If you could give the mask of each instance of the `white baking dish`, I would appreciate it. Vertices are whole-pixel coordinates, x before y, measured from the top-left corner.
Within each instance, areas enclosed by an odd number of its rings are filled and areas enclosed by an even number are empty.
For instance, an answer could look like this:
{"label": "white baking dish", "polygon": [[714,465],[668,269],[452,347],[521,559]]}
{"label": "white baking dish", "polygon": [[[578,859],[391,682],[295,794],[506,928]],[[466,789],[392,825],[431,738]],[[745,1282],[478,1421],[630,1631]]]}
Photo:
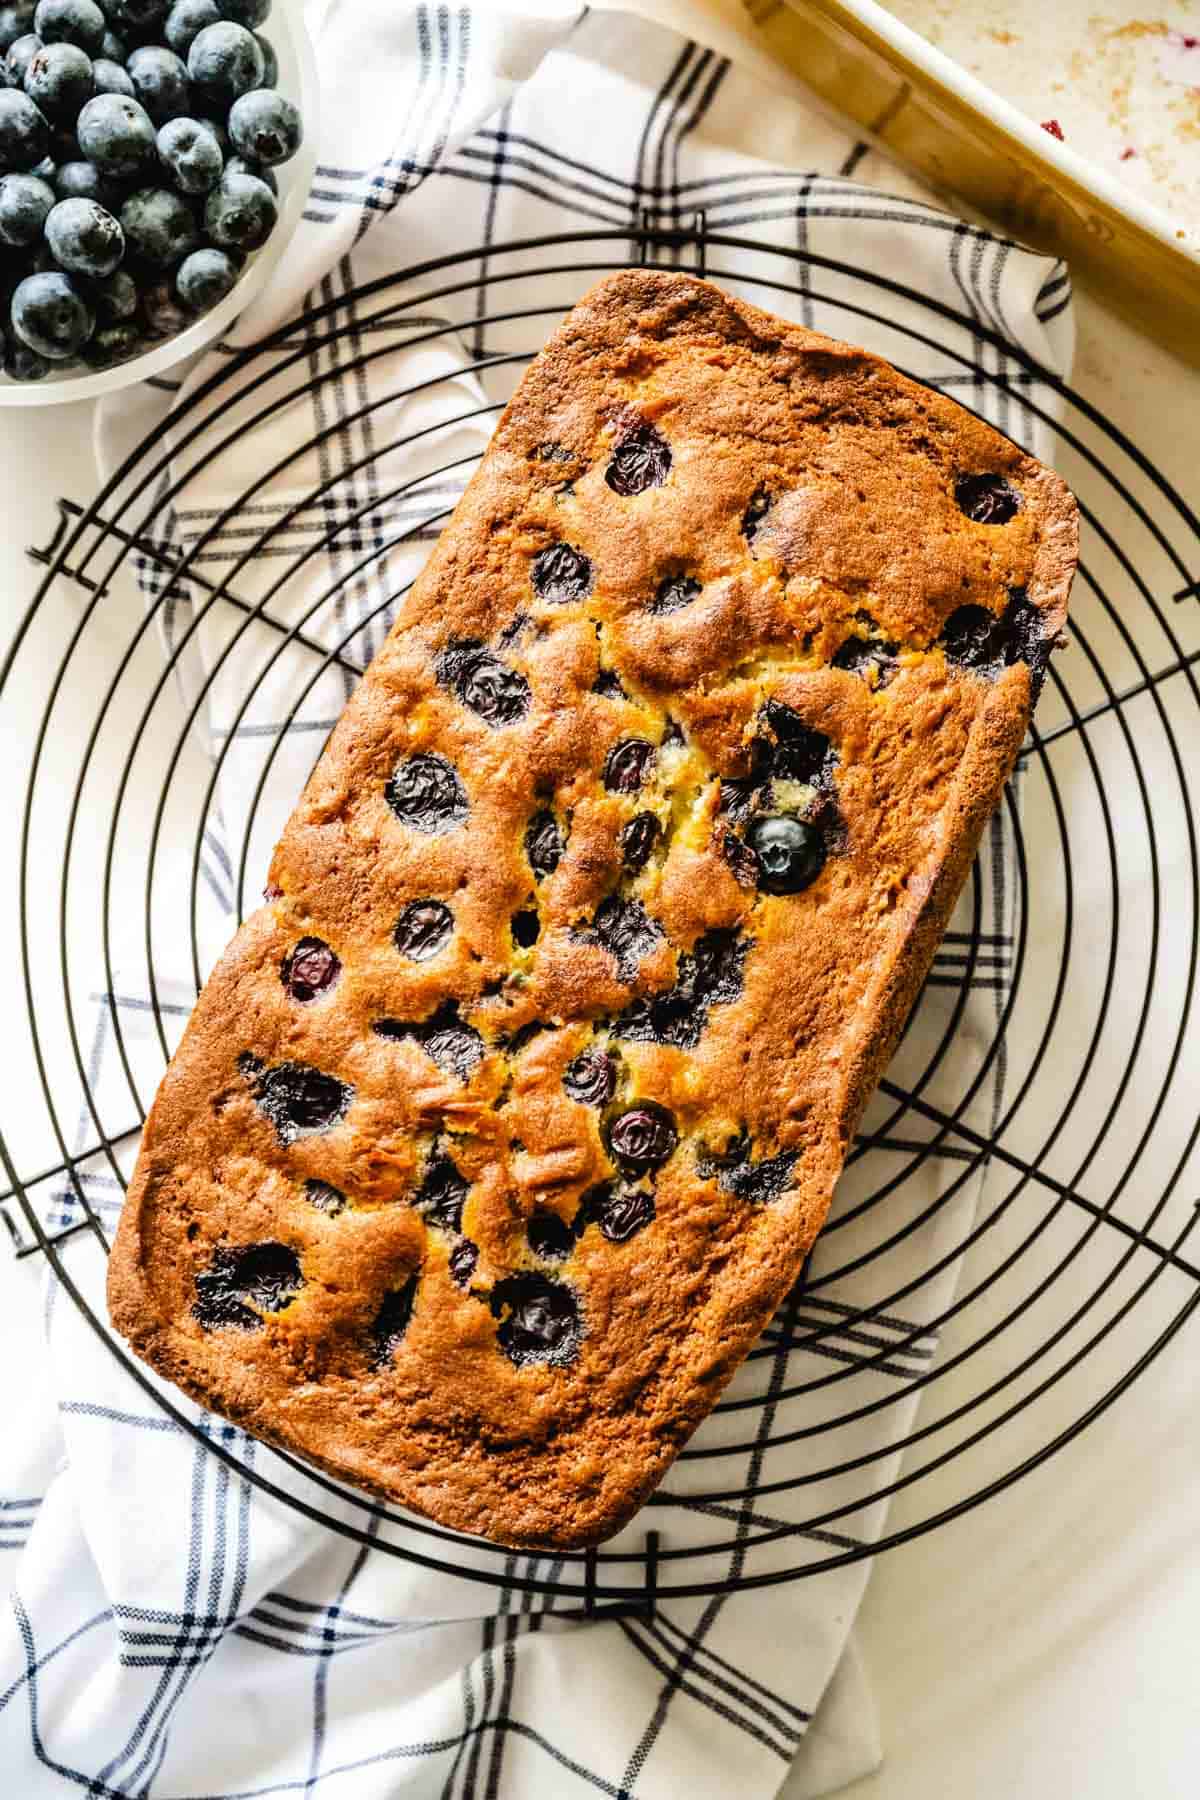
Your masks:
{"label": "white baking dish", "polygon": [[1200,259],[1172,219],[1048,133],[872,0],[742,0],[766,48],[820,96],[938,188],[966,201],[1025,241],[1058,254],[1134,322],[1180,352],[1200,362]]}

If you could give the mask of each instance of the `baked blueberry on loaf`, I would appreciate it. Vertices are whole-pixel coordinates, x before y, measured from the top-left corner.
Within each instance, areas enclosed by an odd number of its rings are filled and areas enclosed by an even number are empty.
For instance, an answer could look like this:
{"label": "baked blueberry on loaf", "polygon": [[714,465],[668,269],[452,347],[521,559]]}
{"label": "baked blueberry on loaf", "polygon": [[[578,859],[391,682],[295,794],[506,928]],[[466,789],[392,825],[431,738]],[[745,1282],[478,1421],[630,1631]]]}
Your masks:
{"label": "baked blueberry on loaf", "polygon": [[683,274],[638,271],[603,280],[568,317],[526,374],[471,485],[321,757],[272,860],[270,902],[244,924],[205,987],[149,1118],[109,1270],[112,1319],[142,1357],[201,1401],[334,1473],[455,1527],[518,1546],[579,1546],[617,1530],[653,1488],[788,1291],[822,1223],[858,1117],[900,1031],[1015,756],[1065,611],[1076,551],[1076,507],[1059,479],[986,425],[867,354],[778,320]]}

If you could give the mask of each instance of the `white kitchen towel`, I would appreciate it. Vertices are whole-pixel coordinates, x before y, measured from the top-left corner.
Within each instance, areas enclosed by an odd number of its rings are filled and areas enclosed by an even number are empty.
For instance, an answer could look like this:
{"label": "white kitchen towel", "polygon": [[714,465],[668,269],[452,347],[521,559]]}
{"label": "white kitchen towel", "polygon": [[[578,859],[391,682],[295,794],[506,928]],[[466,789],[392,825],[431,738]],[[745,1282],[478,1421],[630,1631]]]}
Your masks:
{"label": "white kitchen towel", "polygon": [[[431,1541],[349,1496],[332,1495],[240,1432],[123,1370],[52,1277],[35,1305],[23,1269],[5,1268],[5,1366],[38,1366],[35,1332],[49,1340],[49,1371],[17,1396],[0,1456],[0,1551],[9,1563],[13,1602],[0,1639],[0,1765],[23,1800],[83,1793],[195,1800],[287,1794],[511,1800],[599,1793],[656,1800],[817,1796],[872,1768],[879,1755],[873,1709],[850,1633],[870,1562],[859,1554],[880,1536],[985,1187],[979,1152],[938,1125],[947,1109],[985,1136],[1001,1105],[1004,1064],[996,1029],[1008,990],[1016,902],[1009,814],[1002,808],[883,1093],[872,1108],[805,1280],[642,1516],[606,1552],[637,1554],[659,1532],[661,1589],[722,1581],[725,1594],[662,1597],[652,1612],[585,1621],[536,1583],[579,1578],[575,1565]],[[163,444],[160,472],[140,506],[138,578],[177,688],[179,712],[210,771],[194,907],[190,844],[157,843],[149,955],[142,935],[142,866],[128,868],[128,930],[97,1006],[88,1073],[100,1117],[129,1078],[149,1093],[205,970],[264,877],[268,851],[326,732],[451,506],[529,349],[586,283],[556,263],[623,260],[622,242],[511,252],[504,245],[576,230],[624,232],[641,212],[668,226],[703,210],[710,233],[807,254],[808,263],[713,242],[711,268],[750,299],[880,349],[1045,455],[1049,439],[1022,401],[994,381],[1018,370],[998,337],[1060,373],[1072,349],[1068,284],[1063,268],[949,216],[819,112],[753,84],[713,53],[628,17],[529,4],[519,11],[358,0],[313,14],[324,87],[320,164],[301,228],[270,290],[187,379],[113,397],[100,408],[99,451],[105,474],[150,433]],[[111,1165],[99,1156],[43,1191],[48,1222],[78,1219],[81,1190],[110,1228],[121,1196]],[[67,1250],[71,1279],[102,1312],[103,1258],[86,1234]],[[235,346],[278,332],[265,359],[206,393]],[[356,1541],[264,1490],[262,1478],[362,1534]],[[389,285],[394,273],[475,247],[470,262]],[[813,1562],[825,1570],[783,1586],[748,1585]],[[1053,411],[1053,397],[1032,377],[1016,389]],[[392,1552],[419,1549],[452,1565],[437,1570]],[[891,276],[895,291],[858,281],[860,267]],[[156,1395],[201,1428],[189,1434]],[[471,1576],[500,1568],[501,1587]]]}

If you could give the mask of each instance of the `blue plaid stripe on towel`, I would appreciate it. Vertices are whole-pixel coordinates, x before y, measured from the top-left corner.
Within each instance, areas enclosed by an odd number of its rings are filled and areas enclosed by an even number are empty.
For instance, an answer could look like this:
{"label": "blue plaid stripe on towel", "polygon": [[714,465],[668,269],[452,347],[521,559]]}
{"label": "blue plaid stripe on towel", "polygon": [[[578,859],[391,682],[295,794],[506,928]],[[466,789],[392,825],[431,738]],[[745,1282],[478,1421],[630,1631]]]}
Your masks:
{"label": "blue plaid stripe on towel", "polygon": [[[407,1529],[315,1486],[234,1428],[183,1406],[203,1431],[190,1435],[104,1351],[61,1285],[4,1265],[5,1368],[31,1370],[10,1403],[0,1460],[0,1544],[13,1594],[0,1643],[0,1767],[13,1800],[81,1795],[213,1800],[296,1794],[331,1800],[541,1800],[603,1795],[652,1800],[793,1800],[833,1790],[878,1762],[874,1711],[851,1631],[870,1563],[837,1559],[878,1538],[914,1421],[986,1177],[949,1144],[904,1181],[902,1215],[858,1204],[912,1160],[912,1114],[896,1128],[886,1093],[875,1102],[806,1280],[665,1483],[664,1496],[617,1541],[636,1553],[654,1528],[665,1552],[721,1546],[662,1572],[735,1585],[801,1563],[831,1564],[798,1584],[660,1603],[652,1615],[586,1620],[526,1586],[561,1572],[552,1558],[508,1556],[502,1589],[471,1580],[473,1549],[451,1550],[449,1573],[388,1554]],[[194,444],[149,499],[135,608],[149,603],[201,769],[215,776],[202,847],[197,953],[201,975],[261,886],[269,848],[327,733],[478,454],[527,350],[584,284],[502,246],[572,229],[626,230],[644,208],[661,225],[704,211],[711,230],[809,252],[839,267],[779,262],[767,291],[761,260],[724,247],[711,266],[761,304],[881,349],[1046,455],[1047,433],[977,372],[1005,370],[1006,356],[968,324],[943,324],[936,351],[895,329],[920,313],[897,297],[885,321],[853,270],[878,268],[1065,373],[1072,351],[1069,288],[1062,268],[934,209],[914,185],[795,96],[765,91],[714,53],[635,19],[548,3],[517,10],[334,0],[313,21],[326,88],[321,161],[297,241],[233,341],[249,342],[319,304],[352,327],[335,336],[300,322],[279,355],[306,352],[309,379],[261,426],[224,390],[211,414],[205,467]],[[1014,800],[998,817],[891,1076],[903,1087],[957,1020],[923,1092],[933,1115],[975,1085],[967,1120],[986,1133],[1002,1101],[1004,1058],[988,1057],[1008,985],[1017,902],[1012,872]],[[89,995],[95,1035],[82,1051],[104,1118],[121,1118],[123,1058],[147,1095],[162,1068],[137,889],[110,985]],[[188,882],[192,848],[161,846],[152,937],[160,1015],[177,1035],[194,997]],[[163,380],[101,405],[97,448],[105,471],[168,421],[181,384]],[[452,304],[429,277],[401,315],[351,297],[364,282],[479,244]],[[248,1482],[238,1463],[363,1529],[351,1541]],[[104,1258],[85,1236],[67,1250],[72,1279],[101,1306]],[[115,1221],[121,1187],[98,1157],[81,1176],[103,1219]],[[49,1182],[46,1215],[69,1223],[76,1199]],[[207,606],[208,584],[226,578],[246,607]],[[228,353],[216,350],[182,385],[190,393]],[[166,563],[186,551],[195,580],[175,581]],[[62,1068],[63,1117],[75,1106],[75,1072]],[[502,301],[470,283],[509,274]],[[490,319],[545,304],[544,322]],[[78,1148],[93,1127],[80,1103]]]}

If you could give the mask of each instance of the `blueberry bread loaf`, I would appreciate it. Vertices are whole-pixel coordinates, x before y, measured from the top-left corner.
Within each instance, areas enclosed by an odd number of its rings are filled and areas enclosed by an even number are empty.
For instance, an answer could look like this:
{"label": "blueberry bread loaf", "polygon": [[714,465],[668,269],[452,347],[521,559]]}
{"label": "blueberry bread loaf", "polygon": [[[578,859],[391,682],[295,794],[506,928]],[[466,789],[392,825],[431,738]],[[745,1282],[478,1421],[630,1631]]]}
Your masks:
{"label": "blueberry bread loaf", "polygon": [[1026,729],[1050,648],[1063,626],[1076,549],[1076,507],[1059,478],[954,404],[865,353],[780,321],[683,274],[636,271],[604,280],[571,313],[527,372],[467,493],[323,753],[273,858],[268,903],[244,924],[206,985],[150,1114],[109,1270],[111,1317],[142,1358],[201,1401],[335,1474],[449,1525],[517,1546],[585,1545],[618,1529],[653,1488],[788,1291],[823,1221],[855,1122],[898,1036]]}

